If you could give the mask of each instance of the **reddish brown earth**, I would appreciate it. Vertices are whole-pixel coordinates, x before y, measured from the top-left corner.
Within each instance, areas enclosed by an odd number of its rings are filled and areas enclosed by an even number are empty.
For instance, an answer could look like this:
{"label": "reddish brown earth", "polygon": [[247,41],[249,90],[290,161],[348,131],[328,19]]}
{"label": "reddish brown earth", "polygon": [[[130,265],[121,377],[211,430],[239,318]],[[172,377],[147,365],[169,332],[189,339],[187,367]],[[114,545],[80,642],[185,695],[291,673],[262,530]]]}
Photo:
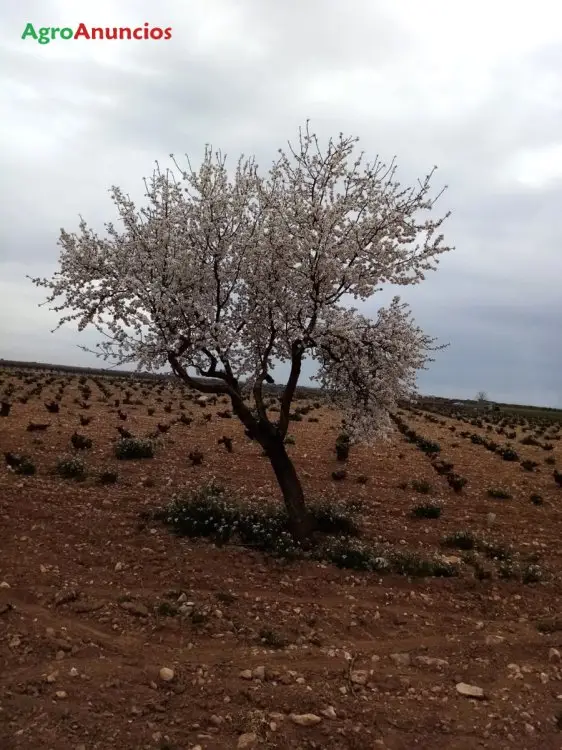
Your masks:
{"label": "reddish brown earth", "polygon": [[[101,393],[91,380],[93,407],[85,412],[76,402],[78,379],[72,377],[62,396],[60,414],[48,414],[44,405],[57,391],[54,383],[23,405],[17,400],[34,386],[0,370],[0,376],[17,386],[10,417],[0,419],[0,450],[31,455],[38,468],[36,476],[23,477],[0,468],[0,744],[1,750],[173,750],[238,748],[391,750],[562,749],[562,648],[561,573],[562,489],[555,485],[549,465],[532,474],[456,436],[443,427],[405,411],[403,418],[418,432],[441,443],[442,453],[469,482],[459,496],[435,473],[427,456],[397,433],[390,442],[351,450],[347,480],[334,484],[337,415],[325,407],[311,412],[320,422],[290,423],[295,445],[290,447],[310,498],[331,490],[365,500],[365,537],[428,554],[442,553],[441,537],[467,528],[491,541],[510,545],[539,564],[544,578],[533,584],[501,579],[492,563],[492,580],[477,580],[470,566],[460,561],[461,576],[449,579],[356,573],[314,563],[280,563],[248,550],[177,538],[160,524],[140,521],[140,512],[166,503],[178,486],[196,486],[213,476],[236,491],[278,496],[269,465],[235,420],[217,418],[217,408],[185,405],[197,420],[189,427],[173,424],[153,460],[124,462],[111,458],[117,424],[141,435],[180,414],[176,391],[156,402],[154,390],[142,405],[122,407],[129,417],[122,423],[112,403],[127,386],[113,383],[110,403],[100,402]],[[93,449],[83,453],[91,471],[112,465],[120,474],[118,484],[103,488],[92,477],[81,483],[55,478],[50,472],[60,454],[70,452],[69,438],[75,430],[94,439]],[[444,503],[440,519],[414,520],[410,508],[429,498]],[[434,487],[429,497],[397,486],[413,479],[427,479]],[[462,696],[455,687],[460,682],[483,688],[484,700]],[[489,487],[509,487],[514,497],[503,501],[486,496]],[[197,445],[206,455],[202,466],[193,468],[185,456]],[[299,726],[290,715],[311,713],[321,718],[315,726]],[[540,448],[520,446],[522,456],[544,461]],[[234,438],[234,453],[229,454],[216,442],[223,434]],[[51,423],[45,433],[26,432],[29,421]],[[528,500],[531,492],[541,493],[545,504],[536,507]],[[170,683],[159,678],[163,666],[174,671]],[[94,417],[88,426],[79,426],[79,414]],[[552,452],[561,466],[560,441]],[[354,481],[361,473],[369,478],[363,486]],[[174,406],[170,415],[162,408],[170,399]],[[260,668],[248,680],[240,672]]]}

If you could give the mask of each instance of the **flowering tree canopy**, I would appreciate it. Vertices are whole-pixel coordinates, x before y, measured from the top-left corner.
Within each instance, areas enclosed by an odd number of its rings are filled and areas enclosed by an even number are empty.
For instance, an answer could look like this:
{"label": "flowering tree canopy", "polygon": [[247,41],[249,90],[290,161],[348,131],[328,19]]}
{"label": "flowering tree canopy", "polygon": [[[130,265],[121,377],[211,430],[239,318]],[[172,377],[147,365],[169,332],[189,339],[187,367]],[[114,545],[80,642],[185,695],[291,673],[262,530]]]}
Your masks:
{"label": "flowering tree canopy", "polygon": [[[414,391],[416,371],[425,365],[434,342],[413,324],[407,307],[397,298],[372,321],[345,305],[345,299],[367,300],[384,284],[408,285],[420,283],[448,248],[439,230],[445,218],[427,218],[437,200],[429,195],[433,171],[414,188],[403,188],[395,178],[396,164],[366,163],[362,153],[356,154],[357,138],[340,136],[330,140],[324,150],[308,126],[300,131],[298,146],[282,150],[267,175],[260,175],[255,159],[240,159],[233,174],[228,173],[225,156],[207,147],[200,167],[181,169],[174,159],[172,169],[157,169],[146,183],[147,207],[139,209],[117,186],[111,190],[120,225],[106,224],[106,237],[101,237],[81,219],[78,234],[61,231],[60,268],[51,279],[31,279],[50,291],[47,303],[59,302],[53,309],[64,313],[59,325],[76,320],[80,330],[92,324],[102,335],[98,353],[105,359],[151,371],[168,365],[179,378],[201,391],[227,394],[250,435],[264,445],[288,500],[271,452],[278,452],[287,431],[290,408],[305,356],[318,361],[316,379],[341,409],[358,438],[373,437],[385,430],[396,402]],[[288,362],[291,370],[281,398],[280,419],[272,424],[263,401],[263,383],[272,382],[275,363]],[[247,388],[253,395],[252,407],[243,399]],[[193,379],[192,372],[206,380]]]}

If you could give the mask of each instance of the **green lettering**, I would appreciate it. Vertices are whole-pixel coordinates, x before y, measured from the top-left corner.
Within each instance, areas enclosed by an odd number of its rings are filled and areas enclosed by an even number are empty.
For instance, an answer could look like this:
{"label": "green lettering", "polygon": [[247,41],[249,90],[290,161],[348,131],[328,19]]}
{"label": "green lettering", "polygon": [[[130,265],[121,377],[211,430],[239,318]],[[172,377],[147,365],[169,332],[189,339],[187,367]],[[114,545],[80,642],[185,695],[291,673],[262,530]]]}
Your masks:
{"label": "green lettering", "polygon": [[27,23],[27,24],[22,35],[22,40],[25,39],[30,36],[34,39],[37,40],[38,38],[37,34],[32,23]]}
{"label": "green lettering", "polygon": [[51,27],[41,27],[39,30],[39,38],[38,40],[39,44],[48,44],[50,41],[50,37]]}

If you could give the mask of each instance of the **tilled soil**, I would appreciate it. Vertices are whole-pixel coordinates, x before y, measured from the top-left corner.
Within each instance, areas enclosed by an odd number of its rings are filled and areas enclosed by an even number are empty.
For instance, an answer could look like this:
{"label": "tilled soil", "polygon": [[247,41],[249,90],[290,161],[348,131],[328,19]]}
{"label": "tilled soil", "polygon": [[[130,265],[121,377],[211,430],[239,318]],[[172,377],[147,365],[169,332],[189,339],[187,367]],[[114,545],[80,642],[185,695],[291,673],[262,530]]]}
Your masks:
{"label": "tilled soil", "polygon": [[[295,445],[290,447],[309,498],[337,489],[339,496],[364,500],[365,537],[422,553],[455,556],[462,573],[456,578],[413,578],[340,570],[328,564],[275,561],[256,551],[175,537],[163,525],[141,519],[139,513],[165,504],[177,489],[215,479],[239,492],[278,496],[270,465],[234,419],[222,419],[215,413],[226,406],[188,408],[195,420],[190,426],[175,423],[162,438],[154,460],[122,462],[111,457],[118,424],[142,435],[174,417],[150,396],[145,405],[122,407],[128,418],[120,421],[116,408],[100,401],[94,384],[91,410],[76,405],[76,377],[62,396],[60,414],[48,414],[44,406],[53,388],[23,404],[15,401],[9,417],[0,420],[0,450],[31,455],[38,474],[25,478],[2,467],[0,479],[0,744],[1,750],[178,750],[242,748],[390,750],[562,749],[562,640],[561,573],[562,489],[554,484],[549,466],[530,474],[450,432],[447,428],[406,412],[403,418],[419,432],[442,445],[442,453],[469,482],[458,496],[436,472],[427,456],[396,433],[389,442],[351,449],[347,479],[334,483],[337,415],[325,407],[310,412],[320,421],[290,423]],[[541,567],[543,578],[535,583],[501,579],[497,562],[488,560],[492,577],[479,581],[459,550],[442,550],[442,536],[467,529],[497,544],[510,545]],[[119,483],[103,488],[93,477],[81,482],[63,480],[50,472],[60,454],[71,452],[69,438],[75,430],[93,439],[93,449],[82,452],[92,472],[106,466],[119,470]],[[439,519],[413,519],[411,507],[432,500],[445,507]],[[424,496],[402,485],[415,479],[431,482],[431,492]],[[499,486],[511,488],[512,499],[489,498],[486,490]],[[205,454],[202,466],[192,467],[186,455],[197,446]],[[29,421],[51,423],[46,432],[26,432]],[[216,441],[224,435],[234,438],[231,455]],[[461,683],[482,689],[482,696],[463,695]],[[534,460],[540,449],[521,446],[521,453]],[[542,494],[542,506],[529,502],[531,492]],[[79,425],[79,414],[93,417],[89,426]],[[560,442],[553,453],[561,465]],[[146,404],[157,409],[149,418]]]}

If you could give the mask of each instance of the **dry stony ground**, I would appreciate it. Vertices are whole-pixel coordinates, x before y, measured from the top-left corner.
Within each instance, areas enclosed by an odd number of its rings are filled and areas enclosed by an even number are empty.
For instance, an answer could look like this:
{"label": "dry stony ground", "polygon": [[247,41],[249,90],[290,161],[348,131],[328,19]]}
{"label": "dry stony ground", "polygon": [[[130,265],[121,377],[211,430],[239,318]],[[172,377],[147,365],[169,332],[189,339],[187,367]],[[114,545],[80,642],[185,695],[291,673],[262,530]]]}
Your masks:
{"label": "dry stony ground", "polygon": [[[389,443],[351,451],[347,480],[334,484],[336,415],[325,408],[312,412],[320,421],[290,424],[296,445],[290,447],[310,498],[335,487],[342,496],[363,498],[366,537],[429,554],[438,553],[443,535],[467,529],[495,542],[511,545],[541,566],[544,579],[531,585],[498,577],[480,581],[463,561],[459,578],[416,578],[351,572],[310,562],[283,564],[252,551],[174,537],[160,524],[140,521],[139,512],[165,503],[180,485],[196,486],[213,476],[242,492],[276,494],[269,465],[235,421],[217,418],[217,408],[186,405],[196,420],[191,426],[172,425],[152,461],[119,462],[110,457],[118,423],[140,435],[178,414],[178,394],[126,408],[128,419],[123,423],[92,382],[92,408],[86,412],[76,405],[77,377],[65,389],[59,414],[48,414],[43,404],[56,392],[53,384],[23,405],[16,398],[33,386],[19,384],[10,416],[0,420],[0,450],[30,454],[37,465],[37,475],[24,478],[3,467],[0,472],[0,748],[4,750],[165,750],[244,748],[384,750],[562,749],[562,649],[561,572],[562,490],[554,484],[550,467],[532,475],[452,433],[444,426],[406,412],[403,418],[418,432],[441,443],[443,455],[469,483],[459,496],[434,472],[427,456],[397,433]],[[105,488],[92,479],[79,483],[58,478],[49,473],[58,456],[69,451],[69,438],[75,428],[95,441],[85,458],[92,470],[109,465],[119,469],[119,483]],[[429,498],[442,502],[445,510],[439,519],[414,520],[410,508]],[[434,486],[428,497],[397,485],[424,478]],[[512,489],[512,500],[488,498],[487,488],[501,485]],[[192,467],[186,456],[196,445],[205,453],[203,466]],[[45,433],[26,432],[28,421],[51,422]],[[216,441],[223,435],[234,437],[234,453],[228,454]],[[459,682],[482,689],[476,699],[460,693]],[[530,491],[542,494],[545,504],[536,507],[528,500]],[[94,417],[88,426],[79,427],[80,413]],[[532,459],[538,449],[523,446],[520,452]],[[170,398],[174,405],[172,416],[162,410]],[[360,473],[369,478],[364,486],[353,481]],[[561,465],[561,442],[553,452]]]}

